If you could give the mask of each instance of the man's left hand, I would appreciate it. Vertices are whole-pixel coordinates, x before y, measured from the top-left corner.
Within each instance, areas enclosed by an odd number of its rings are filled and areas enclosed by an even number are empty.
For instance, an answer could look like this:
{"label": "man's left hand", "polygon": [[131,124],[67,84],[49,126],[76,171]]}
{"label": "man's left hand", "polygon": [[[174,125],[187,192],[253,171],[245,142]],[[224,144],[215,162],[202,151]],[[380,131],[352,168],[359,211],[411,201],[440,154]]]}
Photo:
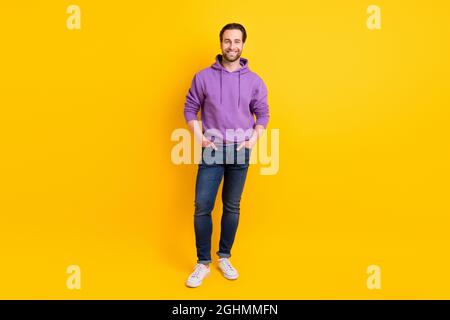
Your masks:
{"label": "man's left hand", "polygon": [[238,151],[242,148],[244,147],[250,149],[256,144],[256,139],[249,138],[251,139],[244,141],[237,147],[237,151]]}

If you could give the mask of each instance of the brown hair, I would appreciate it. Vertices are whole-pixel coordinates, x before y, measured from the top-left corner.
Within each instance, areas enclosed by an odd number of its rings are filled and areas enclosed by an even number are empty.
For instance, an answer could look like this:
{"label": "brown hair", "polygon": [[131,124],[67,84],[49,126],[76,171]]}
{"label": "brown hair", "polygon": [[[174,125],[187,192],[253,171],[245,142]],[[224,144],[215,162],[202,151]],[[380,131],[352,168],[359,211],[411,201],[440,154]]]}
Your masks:
{"label": "brown hair", "polygon": [[242,39],[243,43],[245,43],[247,36],[247,34],[245,28],[241,24],[237,23],[230,23],[226,25],[221,29],[219,37],[220,37],[220,42],[222,42],[223,38],[223,33],[227,30],[231,30],[236,29],[241,31],[242,33]]}

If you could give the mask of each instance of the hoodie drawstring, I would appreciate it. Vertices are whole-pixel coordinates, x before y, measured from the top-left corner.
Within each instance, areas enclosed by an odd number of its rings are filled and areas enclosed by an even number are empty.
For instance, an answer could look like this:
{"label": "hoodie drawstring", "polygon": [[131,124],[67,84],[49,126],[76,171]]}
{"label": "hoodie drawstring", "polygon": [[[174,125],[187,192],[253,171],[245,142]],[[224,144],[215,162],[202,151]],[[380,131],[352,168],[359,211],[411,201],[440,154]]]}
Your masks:
{"label": "hoodie drawstring", "polygon": [[[237,107],[239,110],[240,106],[240,98],[241,80],[241,73],[242,67],[241,68],[237,71],[239,72],[238,75],[238,98]],[[222,94],[223,86],[223,71],[224,71],[222,67],[220,67],[220,104],[222,104],[222,98],[223,92]],[[218,55],[216,59],[218,59],[219,56]],[[241,67],[242,65],[241,63]]]}
{"label": "hoodie drawstring", "polygon": [[239,75],[238,90],[238,108],[239,110],[240,102],[240,83],[241,75],[241,71],[239,68]]}

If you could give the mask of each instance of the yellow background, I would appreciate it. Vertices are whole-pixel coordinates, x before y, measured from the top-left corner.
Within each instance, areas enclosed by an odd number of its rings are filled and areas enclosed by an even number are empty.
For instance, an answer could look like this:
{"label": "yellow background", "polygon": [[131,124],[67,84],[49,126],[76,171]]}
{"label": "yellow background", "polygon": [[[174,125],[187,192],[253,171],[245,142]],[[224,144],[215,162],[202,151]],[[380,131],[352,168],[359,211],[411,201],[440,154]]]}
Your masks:
{"label": "yellow background", "polygon": [[[449,8],[448,1],[216,1],[123,1],[2,1],[0,5],[1,65],[1,149],[0,298],[88,299],[92,298],[189,299],[413,298],[450,298],[449,172],[450,38]],[[212,274],[198,290],[183,286],[196,261],[193,222],[196,164],[175,166],[170,159],[172,130],[187,127],[182,114],[185,96],[194,73],[212,64],[219,49],[218,32],[227,22],[240,22],[247,28],[248,38],[243,54],[268,86],[271,117],[268,129],[280,129],[280,169],[276,176],[259,175],[260,164],[251,166],[241,204],[241,219],[232,255],[241,278],[234,282],[224,280],[214,264]],[[381,268],[382,290],[368,290],[366,268],[373,263]],[[366,26],[368,5],[381,6],[382,30],[369,30]],[[68,30],[66,8],[72,3],[81,7],[81,30]],[[81,266],[81,290],[68,290],[66,284],[68,265]],[[214,212],[213,258],[218,245],[221,204],[220,189]]]}

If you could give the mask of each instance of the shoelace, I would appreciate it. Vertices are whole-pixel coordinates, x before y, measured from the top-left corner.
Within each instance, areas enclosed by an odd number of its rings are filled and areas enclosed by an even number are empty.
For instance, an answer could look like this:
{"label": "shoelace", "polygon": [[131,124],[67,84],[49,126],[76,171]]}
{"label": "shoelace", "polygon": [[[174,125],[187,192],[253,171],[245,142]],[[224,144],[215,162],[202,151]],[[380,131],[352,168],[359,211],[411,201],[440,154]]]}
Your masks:
{"label": "shoelace", "polygon": [[199,277],[201,271],[201,267],[199,264],[195,269],[194,273],[193,271],[192,277],[200,278]]}
{"label": "shoelace", "polygon": [[233,271],[234,271],[234,268],[233,267],[228,260],[224,260],[225,263],[228,269],[228,270]]}

